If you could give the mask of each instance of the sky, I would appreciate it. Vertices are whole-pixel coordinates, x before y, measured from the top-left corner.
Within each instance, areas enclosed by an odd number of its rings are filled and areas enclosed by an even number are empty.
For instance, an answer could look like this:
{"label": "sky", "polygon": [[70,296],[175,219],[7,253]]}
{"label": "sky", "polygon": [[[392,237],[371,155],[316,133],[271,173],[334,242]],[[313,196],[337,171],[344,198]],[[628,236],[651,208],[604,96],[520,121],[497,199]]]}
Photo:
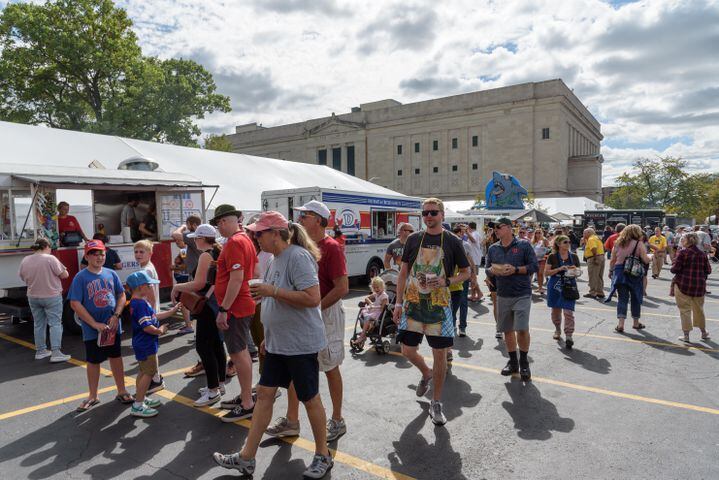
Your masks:
{"label": "sky", "polygon": [[190,58],[204,65],[214,76],[219,92],[231,97],[232,112],[209,115],[198,122],[205,134],[234,133],[234,126],[252,122],[273,126],[346,112],[362,103],[390,98],[405,103],[534,81],[562,78],[601,124],[604,184],[611,185],[614,178],[628,170],[635,159],[669,155],[686,159],[696,171],[719,171],[719,0],[655,0],[649,1],[553,0],[426,0],[202,0],[117,0],[117,5],[127,10],[145,55]]}

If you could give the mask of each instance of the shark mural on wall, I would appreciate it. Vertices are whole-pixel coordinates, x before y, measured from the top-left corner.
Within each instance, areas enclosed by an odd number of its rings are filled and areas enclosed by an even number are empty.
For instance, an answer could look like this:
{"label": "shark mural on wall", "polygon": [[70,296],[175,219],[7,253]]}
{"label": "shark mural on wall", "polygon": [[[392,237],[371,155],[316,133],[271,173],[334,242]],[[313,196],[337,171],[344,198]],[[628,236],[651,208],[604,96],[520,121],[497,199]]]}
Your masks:
{"label": "shark mural on wall", "polygon": [[505,174],[494,171],[492,180],[489,181],[485,189],[486,209],[524,209],[523,197],[527,196],[528,192],[519,182],[515,177],[509,174]]}

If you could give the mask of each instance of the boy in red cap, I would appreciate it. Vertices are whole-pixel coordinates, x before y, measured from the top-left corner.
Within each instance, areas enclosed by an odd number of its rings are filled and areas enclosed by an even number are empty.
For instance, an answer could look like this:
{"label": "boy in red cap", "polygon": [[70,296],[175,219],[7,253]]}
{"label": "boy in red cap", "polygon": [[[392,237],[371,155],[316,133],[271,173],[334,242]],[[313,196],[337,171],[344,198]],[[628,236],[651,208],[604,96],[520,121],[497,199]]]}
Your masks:
{"label": "boy in red cap", "polygon": [[[89,395],[78,407],[78,411],[85,411],[99,403],[98,394],[98,387],[101,363],[108,359],[118,392],[116,399],[123,404],[133,403],[134,399],[128,392],[125,386],[123,361],[121,355],[120,341],[122,330],[120,319],[126,300],[124,289],[118,275],[112,270],[103,267],[106,249],[104,243],[98,239],[86,242],[84,249],[84,257],[88,263],[88,267],[80,271],[73,279],[68,295],[71,307],[81,322],[82,333],[86,354]],[[114,340],[111,344],[99,346],[98,335],[103,333],[111,339],[114,333]]]}

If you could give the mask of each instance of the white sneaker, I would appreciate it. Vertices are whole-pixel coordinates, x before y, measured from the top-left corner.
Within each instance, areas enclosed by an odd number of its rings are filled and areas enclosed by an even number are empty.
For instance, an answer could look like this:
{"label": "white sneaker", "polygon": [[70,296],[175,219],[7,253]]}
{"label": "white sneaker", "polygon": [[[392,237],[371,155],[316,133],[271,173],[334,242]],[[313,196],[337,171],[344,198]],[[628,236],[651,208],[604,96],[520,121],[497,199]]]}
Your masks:
{"label": "white sneaker", "polygon": [[35,356],[35,360],[40,360],[51,356],[52,354],[49,350],[45,349],[41,349],[43,350],[37,350]]}
{"label": "white sneaker", "polygon": [[71,359],[71,355],[63,354],[60,350],[56,350],[51,353],[50,363],[60,363],[65,362]]}
{"label": "white sneaker", "polygon": [[442,402],[432,400],[430,405],[429,414],[431,418],[433,423],[438,426],[441,426],[445,424],[447,420],[443,412],[442,406]]}
{"label": "white sneaker", "polygon": [[[220,395],[225,395],[226,393],[226,389],[225,384],[221,383],[219,385]],[[204,386],[206,387],[201,387],[198,389],[198,393],[202,395],[209,391],[208,387]]]}
{"label": "white sneaker", "polygon": [[221,400],[222,394],[218,392],[214,393],[214,396],[209,390],[205,390],[202,394],[201,397],[196,400],[193,405],[197,407],[209,406],[215,404]]}

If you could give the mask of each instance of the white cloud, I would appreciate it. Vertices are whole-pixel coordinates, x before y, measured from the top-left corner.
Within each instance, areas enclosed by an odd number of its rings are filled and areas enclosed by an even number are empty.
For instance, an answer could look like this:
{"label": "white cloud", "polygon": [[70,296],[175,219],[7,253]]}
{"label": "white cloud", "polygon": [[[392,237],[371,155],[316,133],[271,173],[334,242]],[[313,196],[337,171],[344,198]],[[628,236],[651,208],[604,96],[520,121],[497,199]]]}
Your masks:
{"label": "white cloud", "polygon": [[528,81],[562,78],[601,122],[605,139],[605,183],[627,169],[635,158],[678,154],[691,161],[696,168],[719,170],[719,64],[716,47],[719,43],[719,2],[715,0],[647,0],[616,7],[599,0],[537,1],[449,0],[445,1],[263,0],[245,1],[125,0],[118,3],[132,16],[144,53],[164,57],[190,57],[204,64],[214,74],[222,93],[232,96],[233,113],[212,115],[200,123],[206,132],[232,132],[234,125],[256,121],[272,126],[345,111],[360,103],[389,98],[407,102]]}

